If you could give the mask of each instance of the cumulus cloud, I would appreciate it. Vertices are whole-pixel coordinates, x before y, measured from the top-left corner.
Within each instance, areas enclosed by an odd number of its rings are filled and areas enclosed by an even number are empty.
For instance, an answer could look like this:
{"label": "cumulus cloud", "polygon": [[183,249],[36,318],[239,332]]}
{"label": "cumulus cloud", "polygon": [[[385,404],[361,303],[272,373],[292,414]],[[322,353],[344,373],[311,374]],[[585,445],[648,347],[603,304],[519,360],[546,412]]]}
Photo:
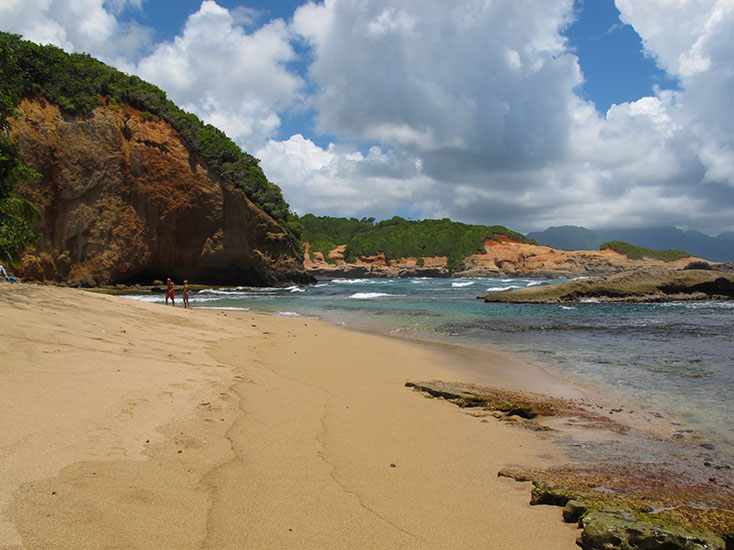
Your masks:
{"label": "cumulus cloud", "polygon": [[25,39],[44,44],[54,44],[69,51],[86,52],[96,56],[111,64],[124,64],[150,45],[152,34],[150,30],[133,22],[119,22],[115,15],[128,5],[140,7],[140,0],[116,0],[109,5],[103,0],[3,0],[0,4],[0,18],[3,30],[23,35]]}
{"label": "cumulus cloud", "polygon": [[565,52],[565,40],[558,30],[567,22],[572,2],[478,2],[471,0],[454,2],[411,0],[398,3],[385,0],[359,1],[349,0],[306,5],[296,12],[292,26],[313,48],[314,60],[309,72],[318,90],[313,102],[318,111],[317,126],[323,132],[358,140],[374,141],[416,153],[435,151],[443,158],[435,167],[426,153],[426,172],[442,180],[456,167],[444,165],[456,154],[476,153],[470,161],[491,165],[541,164],[559,154],[569,127],[567,91],[582,82],[576,58]]}
{"label": "cumulus cloud", "polygon": [[218,127],[247,149],[256,149],[276,133],[280,125],[280,113],[298,102],[303,83],[301,78],[287,69],[285,65],[295,57],[287,25],[278,18],[249,33],[240,23],[252,21],[243,17],[242,9],[233,13],[210,0],[201,3],[200,9],[189,17],[182,33],[172,41],[158,44],[153,52],[138,63],[134,72],[165,90],[182,108],[195,113],[206,121]]}
{"label": "cumulus cloud", "polygon": [[[574,52],[569,51],[562,33],[574,14],[571,1],[497,3],[468,0],[448,4],[440,1],[328,0],[301,6],[293,18],[292,27],[311,46],[314,58],[309,75],[317,90],[313,98],[319,131],[364,143],[378,143],[394,158],[410,158],[417,169],[416,177],[390,180],[400,194],[425,216],[445,216],[480,223],[504,223],[525,231],[569,222],[589,226],[675,224],[714,231],[732,227],[734,162],[733,93],[732,0],[707,0],[672,4],[666,0],[653,0],[644,3],[616,0],[624,22],[632,25],[641,36],[647,54],[682,85],[679,91],[658,91],[652,96],[616,106],[602,114],[574,93],[583,80]],[[331,189],[345,198],[331,197],[328,204],[337,212],[350,209],[367,179],[354,180],[336,163],[310,171],[301,163],[292,190],[340,182]],[[278,163],[274,145],[270,147],[269,174]],[[286,187],[288,161],[277,175]],[[362,162],[363,172],[372,166]]]}
{"label": "cumulus cloud", "polygon": [[350,146],[330,144],[326,149],[320,147],[299,133],[284,141],[270,140],[267,145],[256,152],[269,179],[281,187],[293,210],[300,214],[311,213],[323,215],[392,217],[398,210],[414,210],[416,196],[423,192],[429,194],[434,182],[420,174],[419,161],[408,156],[384,151],[379,146],[373,146],[364,154]]}
{"label": "cumulus cloud", "polygon": [[[681,86],[676,90],[657,90],[651,96],[613,106],[603,114],[575,93],[584,82],[575,52],[570,50],[563,33],[573,17],[573,0],[494,2],[482,0],[327,0],[302,4],[288,22],[278,19],[265,22],[247,6],[228,10],[209,0],[189,17],[181,33],[172,40],[152,45],[149,30],[129,21],[146,3],[140,0],[3,0],[0,4],[2,29],[23,34],[31,40],[88,52],[157,84],[178,104],[225,131],[243,147],[259,156],[268,177],[282,187],[286,198],[298,213],[387,217],[408,211],[415,217],[448,217],[474,223],[502,223],[523,232],[568,223],[593,227],[673,224],[714,232],[734,228],[734,51],[734,0],[700,0],[685,2],[615,0],[623,21],[638,31],[646,53]],[[334,143],[324,148],[300,134],[276,142],[284,114],[303,107],[312,109],[317,132],[331,136]],[[294,70],[308,64],[307,75]]]}

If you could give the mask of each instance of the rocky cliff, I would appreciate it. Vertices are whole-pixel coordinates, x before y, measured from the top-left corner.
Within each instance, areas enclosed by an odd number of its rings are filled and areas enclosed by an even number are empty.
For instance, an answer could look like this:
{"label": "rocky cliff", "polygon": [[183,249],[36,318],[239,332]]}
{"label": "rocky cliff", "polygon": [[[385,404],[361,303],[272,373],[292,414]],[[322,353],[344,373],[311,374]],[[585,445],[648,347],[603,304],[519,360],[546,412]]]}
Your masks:
{"label": "rocky cliff", "polygon": [[25,253],[19,274],[25,278],[68,282],[87,286],[124,282],[148,282],[168,276],[205,283],[263,285],[310,282],[311,278],[304,270],[302,256],[281,226],[247,198],[244,192],[212,170],[166,121],[120,103],[97,107],[89,115],[74,117],[62,113],[58,107],[40,97],[24,99],[17,109],[17,117],[11,121],[11,136],[25,162],[42,174],[40,181],[19,185],[17,192],[42,207],[43,218],[39,243]]}
{"label": "rocky cliff", "polygon": [[[410,277],[414,276],[499,277],[538,277],[547,278],[604,275],[646,267],[656,267],[681,268],[698,258],[690,257],[671,262],[648,258],[636,260],[610,249],[602,251],[565,251],[546,246],[524,243],[506,236],[498,236],[497,240],[485,239],[483,253],[466,257],[462,265],[451,273],[448,267],[448,259],[444,257],[387,259],[382,255],[356,258],[355,262],[345,263],[343,255],[344,245],[329,252],[327,260],[321,252],[305,255],[304,266],[308,272],[318,278],[350,277]],[[308,242],[304,246],[308,251]]]}

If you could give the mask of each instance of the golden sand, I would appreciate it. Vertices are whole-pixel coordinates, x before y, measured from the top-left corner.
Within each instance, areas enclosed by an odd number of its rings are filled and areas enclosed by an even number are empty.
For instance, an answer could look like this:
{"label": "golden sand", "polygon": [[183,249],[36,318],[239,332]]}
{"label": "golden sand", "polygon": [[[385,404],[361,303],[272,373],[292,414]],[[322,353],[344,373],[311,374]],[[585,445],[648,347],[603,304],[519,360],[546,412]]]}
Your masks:
{"label": "golden sand", "polygon": [[504,465],[544,466],[553,458],[553,449],[536,434],[469,415],[443,400],[427,399],[403,386],[407,379],[435,379],[474,382],[478,374],[442,365],[442,354],[400,341],[346,330],[321,322],[228,311],[186,310],[68,289],[26,285],[0,285],[0,548],[249,549],[416,548],[575,549],[576,527],[562,523],[559,508],[529,507],[529,486],[496,476]]}

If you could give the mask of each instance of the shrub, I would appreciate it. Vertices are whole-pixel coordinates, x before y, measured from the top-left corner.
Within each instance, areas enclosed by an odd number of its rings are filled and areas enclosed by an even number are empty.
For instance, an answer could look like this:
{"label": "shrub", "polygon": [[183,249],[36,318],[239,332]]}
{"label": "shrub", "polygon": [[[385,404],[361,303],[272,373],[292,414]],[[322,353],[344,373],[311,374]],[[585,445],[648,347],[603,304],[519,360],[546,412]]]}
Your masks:
{"label": "shrub", "polygon": [[621,241],[610,241],[600,245],[600,250],[610,249],[625,255],[631,259],[642,259],[645,257],[658,259],[669,262],[692,256],[689,254],[679,250],[653,250],[640,247]]}

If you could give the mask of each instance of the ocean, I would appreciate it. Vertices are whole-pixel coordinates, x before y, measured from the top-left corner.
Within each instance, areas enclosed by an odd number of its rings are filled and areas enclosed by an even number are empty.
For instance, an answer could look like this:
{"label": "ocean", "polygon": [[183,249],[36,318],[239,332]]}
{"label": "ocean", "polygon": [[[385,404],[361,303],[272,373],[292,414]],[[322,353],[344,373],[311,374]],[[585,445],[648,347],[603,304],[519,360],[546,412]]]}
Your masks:
{"label": "ocean", "polygon": [[[734,399],[734,302],[683,302],[644,304],[581,303],[570,305],[490,304],[476,298],[486,292],[545,284],[553,281],[515,278],[493,279],[410,278],[406,279],[337,279],[303,287],[275,288],[244,287],[202,291],[191,296],[191,307],[247,310],[294,317],[319,318],[351,327],[424,342],[454,345],[466,349],[499,351],[523,359],[625,407],[681,425],[681,431],[693,430],[693,439],[728,460],[734,460],[734,432],[729,411]],[[148,295],[133,298],[163,303],[164,295]]]}

